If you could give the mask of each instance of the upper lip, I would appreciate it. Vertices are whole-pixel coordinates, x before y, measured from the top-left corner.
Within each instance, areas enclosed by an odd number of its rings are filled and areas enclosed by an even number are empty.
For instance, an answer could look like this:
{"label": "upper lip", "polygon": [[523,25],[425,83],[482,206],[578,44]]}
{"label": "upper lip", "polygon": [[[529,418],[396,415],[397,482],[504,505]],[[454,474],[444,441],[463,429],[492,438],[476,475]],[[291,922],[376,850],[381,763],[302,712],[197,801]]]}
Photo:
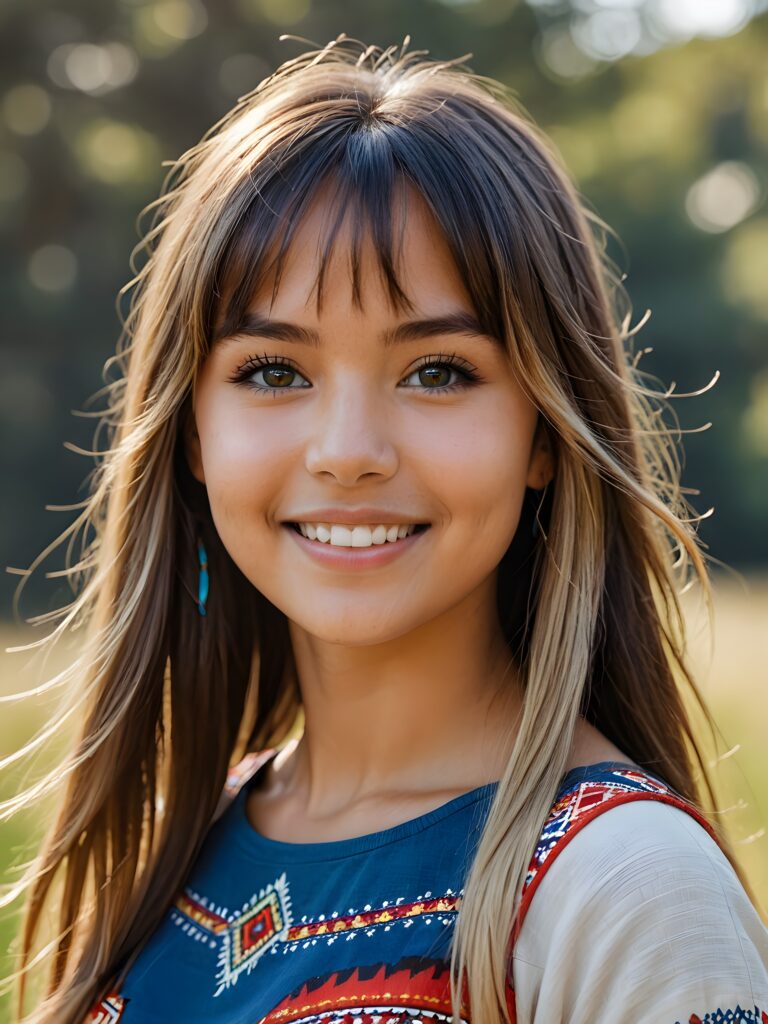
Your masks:
{"label": "upper lip", "polygon": [[325,523],[357,525],[395,524],[399,525],[416,524],[429,524],[426,520],[406,514],[368,507],[356,508],[324,507],[303,512],[284,521],[291,522]]}

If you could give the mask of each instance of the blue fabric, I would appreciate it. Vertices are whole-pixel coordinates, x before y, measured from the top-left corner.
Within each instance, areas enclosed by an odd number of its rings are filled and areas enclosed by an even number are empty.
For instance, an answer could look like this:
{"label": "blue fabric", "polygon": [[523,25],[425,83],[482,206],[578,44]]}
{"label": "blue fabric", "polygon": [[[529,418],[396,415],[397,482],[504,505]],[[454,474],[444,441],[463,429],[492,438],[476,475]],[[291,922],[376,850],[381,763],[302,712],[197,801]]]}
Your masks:
{"label": "blue fabric", "polygon": [[[302,844],[276,841],[257,834],[246,816],[247,783],[212,828],[183,890],[129,970],[118,991],[96,1009],[91,1020],[149,1024],[174,1021],[240,1024],[341,1021],[345,1007],[370,1007],[357,1021],[373,1020],[386,1007],[385,1020],[413,1020],[414,1009],[430,1010],[432,1021],[448,1020],[447,977],[450,941],[464,879],[498,783],[493,782],[463,794],[422,815],[382,831],[338,841]],[[587,776],[620,762],[602,762],[566,773],[558,790],[562,794]]]}

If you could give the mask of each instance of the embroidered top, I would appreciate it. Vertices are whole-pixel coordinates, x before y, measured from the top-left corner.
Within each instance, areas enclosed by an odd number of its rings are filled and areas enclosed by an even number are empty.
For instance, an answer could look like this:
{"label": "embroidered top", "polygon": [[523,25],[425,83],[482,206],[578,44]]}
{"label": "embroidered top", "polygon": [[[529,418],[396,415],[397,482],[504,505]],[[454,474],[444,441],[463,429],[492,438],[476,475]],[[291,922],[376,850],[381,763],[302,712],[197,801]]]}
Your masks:
{"label": "embroidered top", "polygon": [[[184,1020],[188,1024],[374,1024],[421,1021],[448,1024],[451,1015],[448,973],[450,942],[466,874],[498,783],[469,791],[420,816],[379,832],[330,842],[288,843],[263,837],[251,825],[244,810],[250,779],[274,751],[249,756],[230,774],[220,810],[191,873],[159,927],[124,970],[115,988],[93,1008],[88,1021],[155,1024]],[[717,1022],[768,1022],[768,934],[704,819],[654,775],[618,762],[601,762],[566,773],[530,864],[523,901],[512,934],[515,941],[507,985],[507,1004],[516,1024],[619,1024],[713,1024]]]}

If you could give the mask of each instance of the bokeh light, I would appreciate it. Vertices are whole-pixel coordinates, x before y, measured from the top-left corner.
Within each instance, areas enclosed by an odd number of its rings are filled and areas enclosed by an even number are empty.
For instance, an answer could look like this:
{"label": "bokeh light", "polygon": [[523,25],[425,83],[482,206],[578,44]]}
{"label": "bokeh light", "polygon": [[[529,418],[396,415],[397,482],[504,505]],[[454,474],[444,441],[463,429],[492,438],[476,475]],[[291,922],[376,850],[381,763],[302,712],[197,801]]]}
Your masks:
{"label": "bokeh light", "polygon": [[78,265],[76,256],[68,247],[58,244],[47,244],[37,249],[30,257],[27,266],[27,272],[30,282],[40,291],[52,293],[67,292],[72,288],[77,277]]}
{"label": "bokeh light", "polygon": [[151,177],[160,160],[158,144],[152,135],[139,127],[106,118],[96,118],[86,124],[79,132],[74,142],[74,152],[84,172],[90,177],[109,185],[140,183]]}
{"label": "bokeh light", "polygon": [[13,87],[5,93],[2,102],[3,119],[10,130],[18,135],[35,135],[44,129],[50,120],[51,112],[51,101],[47,92],[37,84],[32,83],[28,84],[24,83]]}
{"label": "bokeh light", "polygon": [[572,22],[571,33],[576,44],[586,55],[602,60],[616,60],[632,52],[642,38],[641,20],[634,10],[606,10],[595,12],[583,17],[576,17]]}
{"label": "bokeh light", "polygon": [[134,80],[139,70],[139,60],[135,50],[123,43],[112,42],[101,45],[89,43],[63,44],[52,50],[47,63],[47,72],[50,79],[61,88],[74,89],[94,95],[100,95],[126,85]]}
{"label": "bokeh light", "polygon": [[[545,68],[556,77],[578,79],[588,76],[594,69],[589,63],[579,63],[570,49],[574,46],[592,61],[610,63],[629,55],[648,55],[665,46],[675,45],[696,37],[714,37],[731,35],[743,28],[756,13],[768,6],[765,0],[569,0],[526,0],[542,22],[542,36],[548,28],[558,30],[542,40],[542,56]],[[451,4],[455,0],[442,0]]]}
{"label": "bokeh light", "polygon": [[768,222],[768,217],[753,219],[738,227],[729,235],[721,270],[724,295],[735,305],[744,304],[756,316],[768,321]]}
{"label": "bokeh light", "polygon": [[[590,0],[586,0],[586,6],[590,7],[610,9],[633,9],[641,8],[647,0]],[[584,6],[584,0],[580,3],[575,6]]]}
{"label": "bokeh light", "polygon": [[735,161],[724,161],[696,181],[689,189],[685,201],[686,212],[693,223],[702,230],[713,233],[717,233],[728,230],[744,219],[758,206],[761,196],[761,187],[753,170],[746,163]]}
{"label": "bokeh light", "polygon": [[707,36],[724,36],[736,32],[745,26],[752,14],[752,5],[744,0],[654,0],[647,5],[648,13],[654,24],[658,26],[666,36],[676,40],[689,39],[696,35]]}
{"label": "bokeh light", "polygon": [[160,0],[158,2],[135,8],[133,15],[134,39],[138,51],[145,56],[154,57],[164,57],[184,44],[204,32],[208,24],[208,13],[200,0]]}
{"label": "bokeh light", "polygon": [[199,0],[162,0],[151,7],[151,14],[160,30],[169,36],[181,40],[187,40],[201,34],[208,25],[208,16],[205,8]]}
{"label": "bokeh light", "polygon": [[579,79],[585,77],[597,67],[597,62],[587,55],[576,43],[568,27],[562,26],[551,26],[543,30],[537,50],[543,70],[550,72],[555,79]]}

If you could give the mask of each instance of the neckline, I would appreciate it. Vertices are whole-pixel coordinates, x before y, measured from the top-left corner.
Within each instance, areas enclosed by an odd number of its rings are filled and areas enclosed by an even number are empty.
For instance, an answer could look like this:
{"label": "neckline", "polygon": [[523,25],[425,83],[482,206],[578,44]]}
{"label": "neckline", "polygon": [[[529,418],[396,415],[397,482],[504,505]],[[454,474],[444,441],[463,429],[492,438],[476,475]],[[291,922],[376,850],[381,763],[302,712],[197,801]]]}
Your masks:
{"label": "neckline", "polygon": [[[465,792],[422,814],[382,830],[337,840],[301,843],[273,839],[257,831],[246,815],[246,796],[255,779],[272,758],[269,758],[240,788],[234,800],[236,834],[251,854],[268,859],[288,863],[324,862],[342,859],[382,847],[414,835],[464,809],[488,798],[489,806],[499,784],[498,779]],[[638,769],[633,763],[615,761],[601,761],[571,769],[562,776],[557,792],[558,797],[574,784],[583,781],[590,775],[613,768]]]}

